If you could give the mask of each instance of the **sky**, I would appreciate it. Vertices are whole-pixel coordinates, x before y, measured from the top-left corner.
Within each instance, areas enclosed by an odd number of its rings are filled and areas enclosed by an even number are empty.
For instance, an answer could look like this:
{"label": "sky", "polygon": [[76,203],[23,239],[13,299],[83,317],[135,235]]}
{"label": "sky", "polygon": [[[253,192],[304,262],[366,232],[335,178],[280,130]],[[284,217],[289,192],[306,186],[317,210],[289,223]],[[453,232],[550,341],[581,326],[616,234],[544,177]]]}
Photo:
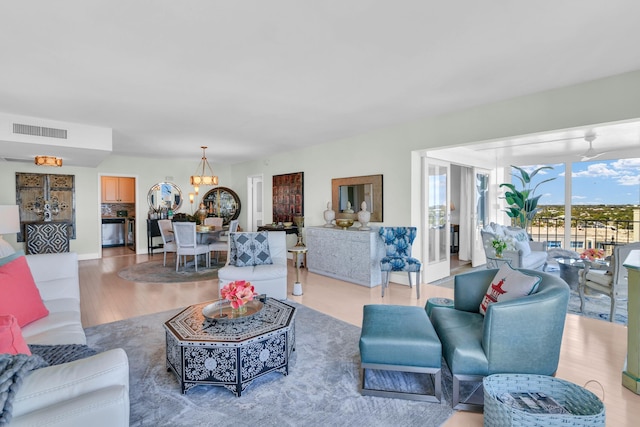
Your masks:
{"label": "sky", "polygon": [[[572,204],[579,205],[605,204],[610,205],[640,205],[640,158],[626,159],[572,163]],[[536,191],[536,195],[543,194],[538,205],[563,205],[565,188],[565,164],[560,164],[551,165],[554,169],[539,172],[533,180],[534,185],[543,180],[556,177],[555,180],[541,184]],[[525,170],[530,171],[543,165],[524,166]],[[521,189],[519,181],[515,187]]]}

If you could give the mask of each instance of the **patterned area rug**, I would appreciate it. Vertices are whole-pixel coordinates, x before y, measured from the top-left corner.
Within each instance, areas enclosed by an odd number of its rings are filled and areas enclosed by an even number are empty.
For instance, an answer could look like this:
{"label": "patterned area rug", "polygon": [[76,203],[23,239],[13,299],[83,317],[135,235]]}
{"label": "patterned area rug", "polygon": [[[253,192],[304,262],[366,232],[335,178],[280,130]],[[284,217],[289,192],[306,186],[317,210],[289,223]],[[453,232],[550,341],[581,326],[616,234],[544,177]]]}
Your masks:
{"label": "patterned area rug", "polygon": [[196,281],[203,281],[217,279],[218,275],[217,271],[225,264],[221,263],[215,263],[212,258],[211,268],[205,268],[203,264],[198,266],[198,271],[196,272],[193,262],[187,263],[187,267],[181,266],[178,272],[175,271],[175,261],[171,257],[171,261],[167,260],[167,265],[163,266],[162,258],[159,259],[137,264],[127,267],[118,272],[118,275],[125,280],[136,282],[159,283],[178,283]]}
{"label": "patterned area rug", "polygon": [[[196,386],[183,395],[176,376],[165,368],[165,333],[162,324],[180,310],[175,310],[92,327],[86,330],[89,346],[101,350],[122,347],[128,353],[130,368],[130,380],[131,426],[379,426],[412,425],[439,426],[453,414],[450,404],[451,374],[444,368],[443,403],[431,403],[361,395],[359,391],[360,378],[358,343],[361,329],[295,303],[287,302],[296,307],[296,349],[293,353],[288,376],[273,372],[258,378],[238,397],[222,386]],[[405,377],[401,375],[376,380],[383,387],[391,384],[404,390],[414,389],[418,384],[431,382],[426,378]]]}

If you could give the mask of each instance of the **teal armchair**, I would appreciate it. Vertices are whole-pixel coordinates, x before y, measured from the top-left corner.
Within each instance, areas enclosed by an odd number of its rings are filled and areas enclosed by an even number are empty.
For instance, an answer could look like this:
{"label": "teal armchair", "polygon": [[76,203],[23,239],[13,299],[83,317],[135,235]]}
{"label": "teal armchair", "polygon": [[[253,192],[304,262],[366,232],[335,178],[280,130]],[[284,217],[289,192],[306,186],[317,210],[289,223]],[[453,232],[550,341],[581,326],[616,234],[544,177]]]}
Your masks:
{"label": "teal armchair", "polygon": [[554,375],[557,369],[569,297],[569,287],[562,279],[544,272],[529,270],[522,271],[540,276],[542,280],[533,294],[512,300],[490,304],[484,317],[479,311],[480,304],[491,282],[498,270],[492,269],[457,275],[454,280],[454,308],[436,307],[432,309],[430,319],[442,343],[443,356],[453,376],[452,406],[456,409],[479,410],[482,406],[481,395],[460,403],[460,383],[467,381],[481,381],[483,377],[498,373],[520,373],[546,375]]}

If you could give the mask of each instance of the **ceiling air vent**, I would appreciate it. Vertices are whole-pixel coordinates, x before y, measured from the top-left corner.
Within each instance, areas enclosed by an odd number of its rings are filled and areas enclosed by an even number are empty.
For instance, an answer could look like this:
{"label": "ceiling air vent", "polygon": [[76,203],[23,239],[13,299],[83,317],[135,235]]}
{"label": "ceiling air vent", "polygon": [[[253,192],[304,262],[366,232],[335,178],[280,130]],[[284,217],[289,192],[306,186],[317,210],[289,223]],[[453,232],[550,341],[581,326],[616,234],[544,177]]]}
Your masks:
{"label": "ceiling air vent", "polygon": [[67,139],[67,130],[36,126],[31,125],[19,124],[13,123],[13,133],[26,135],[47,137],[54,138]]}

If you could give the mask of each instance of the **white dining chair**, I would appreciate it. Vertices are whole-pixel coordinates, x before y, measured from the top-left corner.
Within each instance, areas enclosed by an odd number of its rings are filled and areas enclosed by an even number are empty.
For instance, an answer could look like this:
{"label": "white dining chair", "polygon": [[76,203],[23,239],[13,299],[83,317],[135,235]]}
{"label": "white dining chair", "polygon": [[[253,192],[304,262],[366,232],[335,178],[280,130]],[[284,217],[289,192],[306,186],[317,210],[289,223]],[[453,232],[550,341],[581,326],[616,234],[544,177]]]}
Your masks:
{"label": "white dining chair", "polygon": [[223,218],[213,217],[208,217],[204,219],[204,225],[209,226],[214,226],[216,230],[217,229],[221,229],[223,226],[224,219]]}
{"label": "white dining chair", "polygon": [[158,220],[158,225],[163,243],[163,266],[166,266],[167,253],[177,253],[177,248],[174,236],[172,229],[172,221],[168,219]]}
{"label": "white dining chair", "polygon": [[236,232],[238,227],[238,220],[231,220],[230,223],[228,232],[225,233],[224,239],[220,234],[218,240],[209,244],[209,250],[216,253],[216,263],[220,262],[219,261],[219,256],[220,252],[228,252],[228,233]]}
{"label": "white dining chair", "polygon": [[194,256],[195,270],[197,273],[198,267],[198,255],[205,255],[206,262],[206,266],[210,268],[210,255],[209,244],[197,244],[196,225],[194,222],[174,222],[173,226],[177,249],[176,264],[176,271],[179,271],[180,259],[182,255],[185,267],[186,265],[186,256]]}

